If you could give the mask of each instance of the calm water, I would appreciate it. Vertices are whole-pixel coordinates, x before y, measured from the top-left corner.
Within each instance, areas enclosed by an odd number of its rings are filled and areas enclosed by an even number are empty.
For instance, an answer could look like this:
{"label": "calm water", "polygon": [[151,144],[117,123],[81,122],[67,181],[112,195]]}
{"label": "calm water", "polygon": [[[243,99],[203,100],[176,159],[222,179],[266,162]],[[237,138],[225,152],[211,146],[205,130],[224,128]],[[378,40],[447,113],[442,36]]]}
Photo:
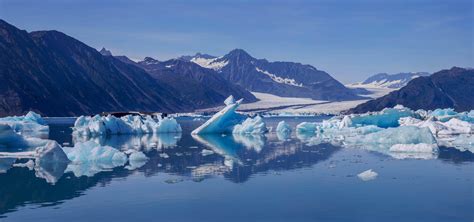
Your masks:
{"label": "calm water", "polygon": [[[398,160],[383,154],[355,149],[345,149],[326,144],[309,147],[293,135],[288,139],[283,139],[272,133],[259,137],[212,136],[193,138],[189,132],[203,122],[183,117],[180,121],[184,130],[183,134],[139,137],[123,136],[93,138],[99,143],[121,149],[135,148],[144,151],[151,160],[138,166],[119,167],[105,171],[99,166],[55,166],[50,169],[30,169],[23,167],[16,167],[6,170],[3,166],[14,160],[0,160],[0,169],[5,169],[0,175],[0,221],[211,221],[474,221],[473,186],[474,158],[472,154],[442,147],[438,158],[430,160]],[[85,139],[71,137],[70,122],[55,121],[51,124],[49,137],[63,144],[72,144]],[[375,180],[363,181],[356,174],[371,168],[379,174]],[[321,117],[306,118],[283,118],[293,125],[303,121],[321,121]],[[266,118],[267,126],[275,127],[282,118]],[[204,156],[200,153],[203,148],[215,150],[215,154]]]}

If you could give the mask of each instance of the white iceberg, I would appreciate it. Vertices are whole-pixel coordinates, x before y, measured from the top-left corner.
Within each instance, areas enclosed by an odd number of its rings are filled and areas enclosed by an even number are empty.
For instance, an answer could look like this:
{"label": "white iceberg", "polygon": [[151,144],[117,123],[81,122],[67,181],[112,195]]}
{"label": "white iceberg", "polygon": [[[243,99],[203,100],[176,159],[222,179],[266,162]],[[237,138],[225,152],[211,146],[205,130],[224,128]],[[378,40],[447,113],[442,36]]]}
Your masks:
{"label": "white iceberg", "polygon": [[0,118],[0,124],[7,125],[11,127],[13,131],[18,133],[31,132],[47,132],[49,131],[49,127],[44,119],[38,114],[32,111],[31,111],[26,114],[27,115],[22,116],[18,116],[6,117]]}
{"label": "white iceberg", "polygon": [[291,135],[292,130],[289,124],[284,121],[280,121],[277,126],[276,131],[277,138],[281,141],[285,141],[289,139]]}
{"label": "white iceberg", "polygon": [[204,156],[206,156],[214,154],[214,151],[206,149],[204,149],[201,151],[201,155]]}
{"label": "white iceberg", "polygon": [[399,152],[418,153],[436,153],[440,150],[438,150],[438,146],[436,144],[432,144],[420,143],[418,144],[396,144],[391,146],[389,150],[391,152]]}
{"label": "white iceberg", "polygon": [[464,134],[462,135],[456,136],[452,141],[448,142],[448,144],[447,145],[455,148],[461,151],[468,151],[472,153],[474,153],[474,135],[468,135]]}
{"label": "white iceberg", "polygon": [[63,149],[67,156],[69,160],[76,164],[99,163],[108,165],[112,168],[118,166],[123,166],[127,161],[127,156],[122,152],[112,147],[108,146],[102,146],[92,141],[87,141],[87,142],[75,144],[75,147],[64,147]]}
{"label": "white iceberg", "polygon": [[192,135],[205,134],[225,134],[232,133],[234,126],[242,122],[244,116],[235,112],[239,105],[241,104],[242,100],[234,101],[233,96],[229,96],[225,101],[225,107],[214,115],[202,125],[196,129],[192,131]]}
{"label": "white iceberg", "polygon": [[277,126],[276,131],[277,132],[288,134],[292,132],[292,130],[289,124],[284,121],[280,121]]}
{"label": "white iceberg", "polygon": [[352,137],[348,137],[344,139],[344,146],[349,147],[354,147],[363,148],[376,151],[383,152],[389,151],[390,147],[396,144],[436,144],[436,141],[431,132],[428,128],[420,128],[412,126],[401,126],[396,128],[390,128],[379,131],[374,133],[370,133],[366,135],[360,135]]}
{"label": "white iceberg", "polygon": [[368,181],[376,179],[376,178],[378,175],[378,173],[377,173],[371,169],[365,171],[361,173],[360,173],[356,176],[360,177],[358,178],[364,181]]}
{"label": "white iceberg", "polygon": [[257,116],[253,118],[248,118],[243,122],[240,124],[235,125],[233,129],[233,134],[238,134],[242,135],[247,134],[253,134],[255,135],[260,134],[264,134],[269,131],[268,130],[265,123],[262,118],[263,117]]}
{"label": "white iceberg", "polygon": [[111,115],[103,116],[96,115],[92,117],[82,116],[76,119],[73,129],[73,134],[76,135],[90,137],[90,136],[109,135],[132,134],[139,135],[157,133],[177,133],[182,131],[181,127],[174,118],[167,117],[156,120],[149,116],[143,117],[139,115],[127,115],[120,118]]}
{"label": "white iceberg", "polygon": [[433,135],[438,136],[454,135],[461,134],[470,134],[474,133],[474,124],[454,118],[452,118],[445,122],[437,121],[434,117],[430,117],[426,120],[422,120],[410,117],[400,118],[399,122],[401,126],[416,126],[421,128],[424,127],[429,128]]}

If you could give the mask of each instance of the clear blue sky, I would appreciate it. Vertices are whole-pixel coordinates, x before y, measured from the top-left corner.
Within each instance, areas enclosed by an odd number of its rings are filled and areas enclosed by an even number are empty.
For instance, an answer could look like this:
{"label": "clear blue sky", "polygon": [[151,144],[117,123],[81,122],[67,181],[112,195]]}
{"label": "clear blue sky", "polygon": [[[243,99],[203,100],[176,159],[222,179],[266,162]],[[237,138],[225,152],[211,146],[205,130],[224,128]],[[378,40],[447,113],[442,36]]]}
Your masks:
{"label": "clear blue sky", "polygon": [[381,72],[424,71],[431,72],[454,66],[473,67],[473,33],[474,13],[472,0],[389,0],[335,1],[331,0],[315,1],[176,1],[112,1],[30,0],[0,0],[0,18],[18,27],[29,31],[38,30],[59,30],[80,40],[91,46],[99,49],[103,46],[110,49],[114,54],[124,54],[134,59],[140,59],[149,56],[162,60],[197,52],[222,55],[234,48],[243,48],[255,57],[283,61],[294,61],[309,64],[328,72],[337,79],[345,83],[363,80],[368,75]]}

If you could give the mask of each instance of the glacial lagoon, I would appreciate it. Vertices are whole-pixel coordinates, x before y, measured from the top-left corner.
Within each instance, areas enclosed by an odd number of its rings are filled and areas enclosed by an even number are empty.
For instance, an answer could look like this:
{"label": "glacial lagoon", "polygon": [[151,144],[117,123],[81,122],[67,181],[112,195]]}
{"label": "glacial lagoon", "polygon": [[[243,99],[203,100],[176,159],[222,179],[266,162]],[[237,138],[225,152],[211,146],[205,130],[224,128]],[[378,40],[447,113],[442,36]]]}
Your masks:
{"label": "glacial lagoon", "polygon": [[[150,160],[140,163],[112,168],[96,165],[74,165],[61,163],[46,169],[29,168],[25,166],[6,167],[14,160],[0,158],[0,221],[49,221],[53,219],[60,221],[239,221],[472,221],[474,217],[473,189],[474,185],[474,155],[468,151],[462,152],[454,148],[441,147],[437,156],[417,158],[402,158],[363,149],[344,148],[328,143],[313,145],[300,135],[293,133],[288,137],[275,134],[274,130],[262,136],[216,135],[192,136],[190,132],[206,120],[181,117],[177,119],[183,128],[183,133],[134,136],[129,135],[94,137],[73,137],[71,129],[74,119],[49,119],[50,133],[41,137],[55,140],[60,144],[72,144],[90,140],[119,149],[137,149],[143,151]],[[303,121],[314,122],[329,118],[325,116],[311,117],[270,117],[264,119],[268,127],[275,129],[279,121],[284,120],[293,128]],[[357,175],[370,169],[376,172],[375,176],[365,178]]]}

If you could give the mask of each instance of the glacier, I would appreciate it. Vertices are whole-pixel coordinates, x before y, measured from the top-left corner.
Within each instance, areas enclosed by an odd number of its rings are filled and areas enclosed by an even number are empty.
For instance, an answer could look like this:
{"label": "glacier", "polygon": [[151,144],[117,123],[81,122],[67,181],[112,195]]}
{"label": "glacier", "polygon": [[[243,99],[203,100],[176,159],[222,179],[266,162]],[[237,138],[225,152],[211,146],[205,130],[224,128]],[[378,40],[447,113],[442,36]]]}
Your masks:
{"label": "glacier", "polygon": [[0,118],[0,125],[6,125],[10,126],[13,131],[18,133],[33,132],[49,132],[49,127],[44,119],[38,114],[32,111],[29,111],[26,115],[22,116],[13,116]]}
{"label": "glacier", "polygon": [[244,119],[244,115],[235,112],[241,103],[242,99],[235,101],[234,97],[231,95],[224,101],[225,107],[214,115],[208,120],[203,124],[191,132],[193,135],[206,134],[229,134],[233,132],[234,126],[241,123]]}
{"label": "glacier", "polygon": [[105,116],[96,115],[91,117],[87,116],[81,116],[74,121],[73,134],[88,137],[92,136],[107,135],[136,134],[135,135],[158,133],[176,133],[182,131],[181,127],[174,118],[169,117],[161,118],[157,121],[148,115],[144,116],[136,115],[127,115],[120,118],[111,115]]}

